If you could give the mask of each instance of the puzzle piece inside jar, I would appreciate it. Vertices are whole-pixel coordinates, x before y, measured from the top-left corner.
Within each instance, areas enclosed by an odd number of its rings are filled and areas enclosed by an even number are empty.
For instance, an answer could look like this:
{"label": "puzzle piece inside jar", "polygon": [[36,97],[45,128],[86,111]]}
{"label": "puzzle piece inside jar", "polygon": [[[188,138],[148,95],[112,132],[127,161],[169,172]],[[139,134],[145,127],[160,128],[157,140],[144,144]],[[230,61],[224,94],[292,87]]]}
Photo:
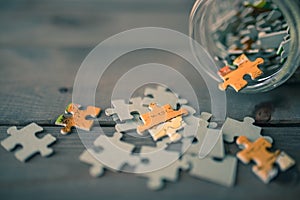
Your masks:
{"label": "puzzle piece inside jar", "polygon": [[65,111],[67,114],[71,114],[71,116],[60,115],[57,119],[55,123],[57,125],[66,126],[60,130],[63,135],[70,133],[73,126],[74,127],[79,128],[83,130],[90,131],[90,130],[93,125],[94,121],[91,119],[85,119],[89,116],[93,117],[97,117],[99,114],[101,110],[100,108],[89,106],[85,109],[81,109],[80,110],[81,106],[77,104],[70,103],[67,107]]}
{"label": "puzzle piece inside jar", "polygon": [[145,131],[155,126],[179,116],[185,115],[189,114],[187,110],[182,108],[178,110],[173,110],[171,106],[172,105],[167,104],[161,107],[157,106],[157,104],[153,103],[152,102],[149,106],[149,108],[151,111],[141,115],[140,117],[142,120],[144,124],[137,127],[137,132],[140,134]]}
{"label": "puzzle piece inside jar", "polygon": [[218,73],[220,77],[224,80],[224,82],[219,84],[219,89],[223,91],[227,89],[228,86],[230,86],[237,92],[243,88],[247,85],[247,81],[244,78],[245,75],[250,75],[252,80],[256,79],[258,77],[263,73],[258,67],[258,65],[263,63],[265,61],[261,58],[258,58],[253,62],[249,60],[245,54],[243,54],[234,60],[233,64],[238,66],[238,68],[234,70],[231,70],[228,65],[220,69]]}

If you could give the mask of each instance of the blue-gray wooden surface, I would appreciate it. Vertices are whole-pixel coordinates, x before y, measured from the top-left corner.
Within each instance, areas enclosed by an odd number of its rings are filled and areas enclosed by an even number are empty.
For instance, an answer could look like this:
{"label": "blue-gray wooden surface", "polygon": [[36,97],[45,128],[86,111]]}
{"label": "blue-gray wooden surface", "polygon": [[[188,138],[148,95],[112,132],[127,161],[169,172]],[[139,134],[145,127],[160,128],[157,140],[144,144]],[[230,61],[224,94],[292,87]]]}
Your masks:
{"label": "blue-gray wooden surface", "polygon": [[[170,28],[187,34],[189,12],[193,4],[193,0],[155,0],[151,1],[141,0],[105,0],[101,1],[91,0],[2,0],[0,6],[0,139],[6,138],[6,128],[13,125],[21,127],[33,121],[44,127],[46,133],[51,133],[59,139],[53,147],[56,153],[48,159],[37,156],[24,165],[16,160],[12,153],[6,152],[1,146],[0,151],[0,199],[80,199],[84,198],[91,199],[185,199],[298,199],[300,195],[299,176],[299,165],[282,174],[267,186],[255,177],[251,171],[251,167],[239,163],[236,184],[233,188],[227,188],[211,183],[189,177],[187,173],[182,173],[178,183],[168,183],[163,191],[153,192],[146,188],[146,181],[133,175],[108,172],[101,179],[93,179],[88,173],[88,166],[79,162],[78,157],[84,148],[75,132],[68,136],[59,135],[59,128],[53,125],[56,118],[71,100],[73,82],[77,71],[84,58],[95,45],[112,35],[131,28],[147,26],[156,26]],[[245,116],[253,116],[264,129],[263,134],[272,136],[275,142],[274,148],[285,150],[300,163],[300,107],[299,83],[292,81],[270,92],[259,94],[239,94],[229,91],[227,95],[227,115],[240,120]],[[149,50],[145,52],[136,52],[123,57],[116,61],[101,81],[97,95],[97,105],[104,109],[110,106],[110,96],[114,84],[124,71],[136,65],[155,61],[179,68],[183,71],[188,67],[187,63],[173,55],[162,52]],[[209,111],[210,100],[201,77],[195,77],[191,72],[186,72],[201,99],[200,103],[202,110]],[[99,120],[106,127],[107,132],[113,132],[113,121],[102,114]],[[236,151],[234,145],[228,145],[226,150],[233,155]]]}

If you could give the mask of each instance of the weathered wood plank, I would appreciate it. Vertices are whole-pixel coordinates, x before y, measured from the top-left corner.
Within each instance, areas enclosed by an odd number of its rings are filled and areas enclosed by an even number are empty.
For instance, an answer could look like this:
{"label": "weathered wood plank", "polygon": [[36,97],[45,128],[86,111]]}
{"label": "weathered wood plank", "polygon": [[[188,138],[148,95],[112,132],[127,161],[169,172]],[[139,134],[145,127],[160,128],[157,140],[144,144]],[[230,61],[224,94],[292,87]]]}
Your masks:
{"label": "weathered wood plank", "polygon": [[[194,1],[168,1],[164,2],[156,1],[131,1],[127,2],[119,1],[96,1],[92,0],[83,2],[79,1],[20,1],[4,2],[0,3],[0,23],[2,28],[0,30],[0,44],[7,46],[52,46],[56,47],[69,46],[73,47],[80,46],[95,46],[101,41],[112,35],[129,29],[138,27],[155,26],[169,28],[187,33],[188,29],[188,23],[189,13]],[[12,22],[11,19],[17,19]]]}
{"label": "weathered wood plank", "polygon": [[[45,124],[53,124],[57,116],[63,112],[65,107],[71,100],[73,83],[78,69],[82,61],[90,49],[88,48],[43,49],[39,48],[19,48],[15,49],[3,49],[0,59],[1,70],[0,77],[0,114],[1,112],[0,124],[25,124],[31,121],[34,121]],[[294,84],[286,84],[270,92],[257,94],[244,94],[227,91],[227,116],[241,120],[246,116],[251,116],[264,123],[274,124],[278,123],[283,124],[298,124],[300,121],[300,100],[299,87],[297,83]],[[152,50],[145,50],[130,53],[121,57],[110,66],[100,81],[96,95],[96,105],[104,109],[110,106],[110,100],[113,89],[119,78],[130,69],[135,66],[146,63],[154,62],[164,64],[172,67],[184,75],[190,82],[198,96],[200,107],[202,111],[210,111],[210,99],[207,88],[201,76],[196,73],[188,63],[177,56],[165,52]],[[104,123],[110,123],[111,119],[102,114],[99,120]]]}
{"label": "weathered wood plank", "polygon": [[[295,167],[286,173],[281,173],[277,179],[267,185],[263,184],[251,171],[251,166],[239,163],[238,168],[236,185],[232,188],[227,188],[211,183],[189,177],[187,173],[182,173],[179,183],[167,183],[164,190],[157,192],[152,192],[146,188],[146,180],[134,176],[130,174],[107,172],[102,178],[96,179],[89,176],[88,172],[89,166],[79,162],[78,157],[84,149],[76,133],[66,136],[59,135],[59,127],[44,127],[46,133],[50,133],[58,137],[57,143],[52,146],[55,150],[55,154],[47,159],[39,156],[34,157],[30,162],[24,164],[16,160],[12,152],[6,152],[1,146],[0,151],[0,194],[2,199],[30,199],[34,198],[45,199],[80,199],[84,198],[91,199],[107,198],[114,199],[152,199],[156,198],[173,199],[240,199],[266,198],[271,199],[298,199],[299,195],[299,164]],[[280,148],[289,154],[299,163],[300,157],[299,146],[300,142],[299,127],[292,128],[264,128],[264,134],[272,136],[275,142],[274,149]],[[6,137],[6,126],[0,126],[0,140]],[[237,150],[234,144],[226,148],[228,152],[233,153]],[[111,127],[104,130],[110,133],[114,131]]]}

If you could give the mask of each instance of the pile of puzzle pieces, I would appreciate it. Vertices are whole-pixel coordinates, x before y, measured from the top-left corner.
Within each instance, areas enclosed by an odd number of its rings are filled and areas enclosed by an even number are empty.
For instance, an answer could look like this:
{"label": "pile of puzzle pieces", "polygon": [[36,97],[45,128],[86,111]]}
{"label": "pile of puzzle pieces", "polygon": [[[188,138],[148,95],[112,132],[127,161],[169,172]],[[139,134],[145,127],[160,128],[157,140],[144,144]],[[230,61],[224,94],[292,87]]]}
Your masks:
{"label": "pile of puzzle pieces", "polygon": [[[252,81],[263,74],[267,77],[272,74],[278,71],[286,61],[289,53],[290,43],[291,39],[288,24],[278,6],[270,0],[248,0],[246,1],[242,1],[225,16],[216,21],[212,26],[213,33],[212,33],[216,46],[225,51],[216,56],[215,59],[225,64],[225,67],[220,70],[219,74],[225,82],[224,84],[220,84],[220,90],[225,90],[228,85],[232,86],[237,92],[247,85],[247,81],[243,79],[245,75],[250,74]],[[244,54],[254,61],[256,67],[252,68],[247,72],[245,72],[245,65],[241,66],[237,61],[240,57],[241,54]],[[235,79],[234,81],[227,81],[226,78]],[[260,69],[256,68],[259,63]]]}
{"label": "pile of puzzle pieces", "polygon": [[[193,108],[187,105],[187,100],[182,99],[164,87],[158,86],[154,88],[146,88],[143,97],[130,98],[127,104],[125,100],[112,100],[112,107],[105,110],[106,115],[112,116],[116,123],[115,128],[116,132],[111,136],[101,135],[93,141],[93,147],[86,150],[79,156],[79,160],[90,165],[90,174],[94,177],[101,177],[107,169],[116,172],[126,171],[126,167],[130,166],[131,172],[136,172],[136,176],[147,177],[147,184],[150,189],[157,190],[163,188],[165,181],[177,181],[180,171],[186,171],[190,176],[228,186],[233,186],[235,182],[238,160],[246,164],[253,160],[252,171],[266,184],[278,174],[278,169],[285,171],[294,165],[295,161],[285,152],[278,150],[273,152],[268,150],[272,145],[273,141],[271,137],[261,135],[261,128],[253,125],[254,121],[251,117],[245,117],[243,122],[227,118],[221,128],[214,122],[210,122],[212,114],[204,112],[197,114]],[[15,127],[8,128],[7,132],[10,136],[0,143],[8,151],[13,150],[17,145],[21,145],[23,149],[16,151],[15,157],[21,161],[26,161],[38,152],[43,156],[49,156],[54,152],[48,146],[55,142],[56,138],[48,134],[41,139],[36,137],[37,133],[44,130],[34,122],[19,130]],[[88,105],[84,110],[80,105],[72,103],[66,107],[65,114],[59,116],[56,121],[57,125],[65,126],[61,129],[61,134],[65,135],[71,132],[73,127],[88,131],[93,127],[93,118],[87,119],[87,116],[96,118],[102,109]],[[135,143],[122,140],[126,134],[134,134],[142,138],[151,139],[156,146],[143,145],[137,153]],[[234,140],[241,150],[236,155],[230,155],[225,152],[224,142],[233,144]],[[157,169],[163,161],[167,164]]]}

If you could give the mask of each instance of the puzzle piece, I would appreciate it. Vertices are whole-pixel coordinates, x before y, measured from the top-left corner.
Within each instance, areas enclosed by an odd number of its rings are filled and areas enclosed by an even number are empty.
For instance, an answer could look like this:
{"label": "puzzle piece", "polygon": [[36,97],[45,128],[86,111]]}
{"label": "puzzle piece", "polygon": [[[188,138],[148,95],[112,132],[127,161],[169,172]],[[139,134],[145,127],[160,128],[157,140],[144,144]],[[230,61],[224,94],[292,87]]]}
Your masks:
{"label": "puzzle piece", "polygon": [[179,141],[182,137],[181,134],[179,134],[176,132],[184,127],[184,123],[182,119],[182,116],[178,116],[162,124],[160,124],[148,130],[154,141],[158,141],[157,140],[166,136],[168,136],[169,137],[171,142],[175,142]]}
{"label": "puzzle piece", "polygon": [[218,125],[214,123],[209,123],[208,121],[201,119],[200,118],[196,137],[195,138],[197,139],[197,143],[193,143],[187,151],[188,154],[196,155],[200,155],[199,156],[201,159],[206,157],[224,158],[225,155],[222,134],[219,129],[208,128],[209,124],[213,127],[215,127]]}
{"label": "puzzle piece", "polygon": [[265,49],[272,48],[278,48],[281,42],[288,33],[285,29],[284,31],[281,31],[269,33],[268,34],[264,33],[259,34],[258,36],[261,46],[261,48]]}
{"label": "puzzle piece", "polygon": [[156,170],[162,166],[162,162],[167,164],[171,163],[179,158],[179,152],[167,151],[164,149],[168,146],[165,143],[164,146],[160,145],[159,148],[155,147],[146,146],[142,146],[142,148],[140,152],[140,157],[145,160],[146,158],[147,162],[146,163],[142,163],[136,166],[135,171],[137,173],[147,173],[152,172]]}
{"label": "puzzle piece", "polygon": [[[199,125],[199,121],[202,120],[207,121],[212,117],[212,113],[202,112],[201,113],[199,118],[192,115],[195,113],[195,110],[189,106],[183,105],[182,108],[187,109],[189,113],[189,115],[184,118],[184,121],[187,122],[183,130],[180,130],[177,132],[184,136],[181,140],[180,142],[180,146],[175,148],[178,151],[182,153],[186,152],[190,152],[192,154],[198,154],[200,149],[200,146],[194,143],[193,142],[194,138],[198,139],[196,138],[198,129],[200,128]],[[209,123],[209,128],[214,128],[216,127],[216,123]],[[206,137],[205,140],[213,141],[212,140],[214,135],[216,134],[209,134],[213,137]],[[206,143],[206,141],[202,141],[202,139],[200,140],[202,143]],[[202,127],[206,127],[207,129],[207,124]],[[207,151],[207,148],[202,149]],[[213,144],[210,141],[209,144]],[[193,147],[192,145],[191,147],[192,143],[194,144]],[[217,150],[217,152],[221,152],[219,151]],[[189,151],[186,150],[190,149],[189,150]]]}
{"label": "puzzle piece", "polygon": [[131,166],[134,166],[140,162],[140,159],[136,156],[132,155],[132,150],[134,149],[134,145],[129,144],[121,141],[119,140],[122,138],[122,134],[118,132],[114,133],[113,137],[108,137],[104,135],[100,135],[94,142],[94,145],[97,147],[103,148],[103,151],[99,152],[100,153],[95,154],[98,160],[99,160],[106,166],[115,170],[121,170],[124,165],[127,164]]}
{"label": "puzzle piece", "polygon": [[131,112],[138,112],[139,114],[143,114],[149,111],[147,106],[143,105],[143,99],[140,97],[133,97],[135,98],[131,98],[130,101],[131,104],[130,105],[131,107],[130,108]]}
{"label": "puzzle piece", "polygon": [[42,138],[38,138],[35,134],[39,132],[43,131],[43,128],[39,126],[36,123],[32,123],[28,125],[19,130],[14,126],[9,128],[6,132],[11,136],[1,141],[1,145],[8,151],[10,151],[14,149],[17,145],[21,145],[22,149],[17,151],[15,154],[16,158],[21,161],[24,162],[31,157],[37,153],[40,153],[43,157],[51,155],[53,153],[53,149],[47,147],[56,141],[56,138],[49,134],[46,135]]}
{"label": "puzzle piece", "polygon": [[284,40],[281,42],[279,48],[278,46],[277,54],[280,54],[281,56],[281,62],[285,60],[286,57],[287,59],[287,55],[288,57],[291,41],[291,39],[287,39],[289,40]]}
{"label": "puzzle piece", "polygon": [[236,142],[238,145],[242,145],[246,148],[241,151],[237,153],[237,156],[243,163],[248,164],[251,160],[255,162],[256,164],[252,169],[255,174],[264,182],[267,183],[273,178],[277,175],[277,169],[273,166],[275,163],[280,153],[279,149],[273,153],[268,151],[267,148],[271,148],[272,144],[263,138],[258,138],[254,143],[250,142],[246,136],[239,136]]}
{"label": "puzzle piece", "polygon": [[151,103],[150,105],[149,103],[149,108],[151,111],[141,115],[140,117],[144,123],[144,125],[139,125],[137,128],[137,132],[140,133],[144,132],[144,131],[153,127],[159,124],[170,120],[173,118],[183,115],[187,115],[188,113],[188,111],[187,110],[182,108],[178,110],[173,110],[171,106],[168,104],[165,105],[161,107],[158,107],[157,104],[153,103]]}
{"label": "puzzle piece", "polygon": [[263,63],[265,61],[261,58],[258,58],[253,62],[248,59],[244,53],[234,60],[233,64],[238,66],[238,68],[234,70],[231,70],[228,65],[220,69],[218,73],[220,77],[224,80],[224,82],[219,84],[219,89],[223,91],[229,86],[233,87],[233,89],[237,92],[247,85],[247,81],[244,80],[244,76],[247,74],[250,75],[252,80],[253,80],[258,77],[263,73],[258,67],[258,65]]}
{"label": "puzzle piece", "polygon": [[174,182],[178,180],[179,172],[181,170],[188,170],[190,166],[189,165],[188,163],[182,160],[177,160],[171,164],[170,165],[158,170],[151,172],[137,175],[143,177],[147,177],[148,179],[147,185],[149,189],[154,190],[158,190],[163,188],[164,186],[164,181],[167,181]]}
{"label": "puzzle piece", "polygon": [[99,114],[101,110],[100,108],[89,106],[84,110],[80,110],[81,106],[77,104],[70,103],[67,107],[65,111],[68,114],[72,114],[72,116],[68,116],[60,115],[57,119],[55,123],[57,125],[65,126],[65,127],[61,129],[61,133],[65,135],[71,132],[72,127],[75,127],[83,130],[90,131],[90,130],[93,125],[94,121],[92,120],[88,120],[85,118],[89,116],[93,117],[97,117]]}
{"label": "puzzle piece", "polygon": [[138,114],[142,114],[148,112],[148,108],[142,105],[142,101],[141,97],[130,98],[130,104],[125,103],[125,100],[121,99],[117,100],[112,100],[112,102],[113,108],[109,108],[105,110],[106,115],[109,116],[113,115],[117,115],[119,120],[123,122],[124,121],[128,120],[133,119],[132,113],[137,112]]}
{"label": "puzzle piece", "polygon": [[264,8],[267,8],[268,4],[269,5],[267,1],[265,0],[248,0],[244,2],[244,5],[249,6],[251,6],[255,8],[262,8],[260,9]]}
{"label": "puzzle piece", "polygon": [[[243,122],[238,121],[230,118],[227,118],[222,127],[223,138],[226,142],[230,143],[234,142],[234,137],[242,136],[246,136],[250,141],[254,141],[259,138],[264,136],[260,135],[261,131],[261,127],[259,127],[252,124],[256,121],[253,118],[249,117],[245,117]],[[272,138],[268,136],[263,137],[268,140],[271,144],[273,142]]]}
{"label": "puzzle piece", "polygon": [[[164,87],[159,85],[155,89],[151,88],[146,88],[143,95],[148,96],[143,99],[143,105],[149,106],[148,105],[153,102],[161,106],[166,104],[170,104],[172,108],[176,109],[177,108],[177,104],[187,104],[187,100],[185,99],[179,99],[178,95],[172,92],[167,90],[168,89]],[[150,94],[153,98],[149,98]]]}
{"label": "puzzle piece", "polygon": [[220,184],[228,187],[233,186],[236,178],[237,159],[234,156],[226,155],[222,161],[217,161],[211,158],[207,157],[203,159],[199,159],[198,156],[193,156],[188,154],[183,156],[191,163],[191,169],[189,172],[190,175],[194,177],[206,180]]}
{"label": "puzzle piece", "polygon": [[[184,104],[181,108],[185,109],[187,110],[189,114],[186,117],[185,115],[184,121],[186,124],[183,131],[182,132],[183,137],[194,137],[197,133],[196,134],[197,130],[199,121],[200,118],[194,116],[195,112],[196,113],[195,109],[189,106],[185,105]],[[207,116],[202,116],[205,117]],[[203,115],[205,115],[204,113]]]}
{"label": "puzzle piece", "polygon": [[285,171],[294,165],[295,165],[295,160],[293,159],[288,155],[284,152],[282,150],[278,156],[276,162],[279,166],[281,171]]}
{"label": "puzzle piece", "polygon": [[[179,152],[173,152],[164,150],[164,147],[160,146],[161,149],[158,152],[158,148],[149,147],[143,146],[141,150],[140,156],[148,161],[147,163],[141,163],[135,168],[135,172],[139,174],[137,175],[143,177],[148,177],[149,181],[148,182],[148,188],[155,190],[161,189],[164,185],[164,180],[171,181],[176,181],[179,174],[179,169],[185,170],[189,168],[189,163],[185,160],[179,160]],[[166,167],[165,165],[162,169],[162,163],[166,163]]]}
{"label": "puzzle piece", "polygon": [[134,130],[136,129],[139,124],[140,126],[140,124],[137,120],[131,119],[133,120],[128,120],[123,123],[117,123],[115,126],[116,131],[120,132],[124,132]]}
{"label": "puzzle piece", "polygon": [[107,108],[105,111],[106,116],[117,115],[120,121],[123,121],[128,120],[133,118],[133,116],[131,114],[130,104],[126,104],[125,101],[126,100],[121,99],[117,100],[113,100],[111,101],[113,108]]}
{"label": "puzzle piece", "polygon": [[92,165],[90,169],[90,175],[94,177],[99,177],[103,175],[104,174],[105,166],[98,160],[88,151],[90,151],[94,154],[96,154],[96,152],[91,149],[87,150],[86,150],[80,155],[79,160],[85,163]]}

